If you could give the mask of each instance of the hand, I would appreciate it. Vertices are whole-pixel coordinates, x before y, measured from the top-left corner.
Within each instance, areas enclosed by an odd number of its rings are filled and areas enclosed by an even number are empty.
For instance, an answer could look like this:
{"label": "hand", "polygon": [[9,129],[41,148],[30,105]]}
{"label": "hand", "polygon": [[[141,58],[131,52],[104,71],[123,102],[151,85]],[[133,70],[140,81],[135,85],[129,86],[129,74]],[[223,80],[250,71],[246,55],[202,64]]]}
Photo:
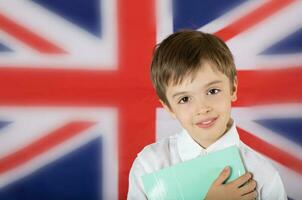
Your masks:
{"label": "hand", "polygon": [[226,184],[223,184],[225,180],[229,177],[230,173],[230,168],[226,167],[220,174],[216,180],[214,182],[208,192],[205,199],[208,200],[251,200],[256,198],[257,196],[257,192],[255,191],[256,185],[256,181],[252,179],[252,175],[251,173],[247,173],[238,178],[233,181]]}

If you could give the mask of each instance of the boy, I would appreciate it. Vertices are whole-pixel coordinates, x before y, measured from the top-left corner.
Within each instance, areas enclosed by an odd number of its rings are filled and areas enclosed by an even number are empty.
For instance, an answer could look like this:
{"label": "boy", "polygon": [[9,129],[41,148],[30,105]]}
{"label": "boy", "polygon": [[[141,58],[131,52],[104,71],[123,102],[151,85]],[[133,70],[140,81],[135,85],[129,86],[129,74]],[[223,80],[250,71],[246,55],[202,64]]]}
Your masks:
{"label": "boy", "polygon": [[146,199],[143,189],[141,178],[142,175],[185,161],[225,148],[235,144],[239,149],[246,169],[253,174],[253,181],[249,172],[227,184],[222,184],[230,174],[230,169],[226,168],[212,185],[207,194],[206,199],[255,199],[253,198],[272,200],[287,199],[281,179],[277,171],[260,155],[240,141],[234,122],[230,115],[231,111],[231,103],[237,99],[237,83],[236,70],[231,52],[223,41],[213,35],[196,31],[187,30],[172,34],[167,38],[156,48],[151,66],[151,79],[163,106],[172,116],[178,120],[184,129],[181,133],[166,138],[156,143],[147,146],[139,153],[132,166],[129,177],[129,184],[128,199]]}

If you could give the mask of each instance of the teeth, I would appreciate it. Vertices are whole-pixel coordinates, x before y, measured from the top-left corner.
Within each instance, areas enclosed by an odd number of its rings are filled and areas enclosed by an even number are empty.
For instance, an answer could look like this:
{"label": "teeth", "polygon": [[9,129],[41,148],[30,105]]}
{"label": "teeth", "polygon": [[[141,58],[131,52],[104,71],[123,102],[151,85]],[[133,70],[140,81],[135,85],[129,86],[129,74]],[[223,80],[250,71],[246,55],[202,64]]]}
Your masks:
{"label": "teeth", "polygon": [[202,122],[202,124],[206,124],[205,125],[210,123],[214,120],[208,120],[210,121]]}

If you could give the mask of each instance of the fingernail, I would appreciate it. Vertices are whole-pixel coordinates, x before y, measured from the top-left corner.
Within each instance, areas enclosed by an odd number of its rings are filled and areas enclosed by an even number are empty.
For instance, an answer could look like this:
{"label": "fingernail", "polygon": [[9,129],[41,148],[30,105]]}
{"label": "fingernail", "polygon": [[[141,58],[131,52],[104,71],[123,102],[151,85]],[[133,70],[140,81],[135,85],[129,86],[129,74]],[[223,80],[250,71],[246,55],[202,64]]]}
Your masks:
{"label": "fingernail", "polygon": [[229,171],[229,166],[226,166],[224,169],[225,172]]}

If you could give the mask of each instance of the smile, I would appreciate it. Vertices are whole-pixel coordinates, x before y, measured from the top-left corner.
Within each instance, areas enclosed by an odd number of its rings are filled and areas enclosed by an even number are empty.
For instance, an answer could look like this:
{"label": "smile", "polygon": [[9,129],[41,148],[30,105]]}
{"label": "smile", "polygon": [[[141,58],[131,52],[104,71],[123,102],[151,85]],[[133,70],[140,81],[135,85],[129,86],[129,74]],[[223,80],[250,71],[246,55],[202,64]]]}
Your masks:
{"label": "smile", "polygon": [[215,118],[207,119],[199,122],[195,124],[200,128],[209,128],[213,126],[217,120],[218,117]]}

